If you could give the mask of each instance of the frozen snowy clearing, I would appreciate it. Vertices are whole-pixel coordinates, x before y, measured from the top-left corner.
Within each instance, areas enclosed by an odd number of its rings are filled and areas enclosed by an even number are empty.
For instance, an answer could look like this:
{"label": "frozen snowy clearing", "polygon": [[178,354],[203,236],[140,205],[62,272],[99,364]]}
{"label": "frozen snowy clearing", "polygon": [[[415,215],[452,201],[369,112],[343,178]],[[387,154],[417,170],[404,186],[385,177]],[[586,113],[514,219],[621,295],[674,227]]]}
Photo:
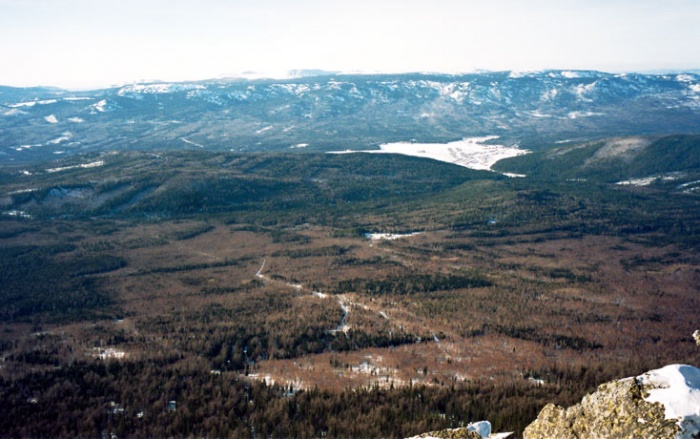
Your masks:
{"label": "frozen snowy clearing", "polygon": [[261,134],[274,128],[272,125],[270,125],[262,128],[256,131],[255,130],[255,134]]}
{"label": "frozen snowy clearing", "polygon": [[681,178],[685,175],[681,173],[673,173],[669,174],[657,175],[641,178],[633,179],[622,181],[615,183],[618,185],[647,186],[648,186],[658,181],[674,181]]}
{"label": "frozen snowy clearing", "polygon": [[407,237],[415,236],[420,234],[423,232],[412,232],[414,233],[404,234],[378,233],[366,233],[364,236],[372,241],[385,240],[394,240]]}
{"label": "frozen snowy clearing", "polygon": [[181,140],[186,143],[200,148],[204,148],[204,146],[198,143],[191,141],[190,140],[183,137]]}
{"label": "frozen snowy clearing", "polygon": [[16,217],[30,219],[32,218],[32,216],[23,211],[19,210],[9,210],[11,211],[7,211],[3,212],[3,215],[14,217]]}
{"label": "frozen snowy clearing", "polygon": [[457,141],[444,144],[432,143],[417,143],[405,142],[389,143],[380,145],[380,150],[358,151],[353,150],[332,152],[337,154],[361,152],[374,153],[391,153],[432,159],[454,164],[476,170],[490,170],[493,165],[500,160],[529,153],[530,151],[518,148],[495,144],[486,144],[486,142],[499,138],[497,136],[467,138]]}
{"label": "frozen snowy clearing", "polygon": [[96,347],[98,348],[93,348],[94,354],[93,352],[92,356],[103,360],[110,359],[124,359],[128,354],[124,351],[117,350],[113,348],[100,348]]}
{"label": "frozen snowy clearing", "polygon": [[99,167],[104,165],[104,161],[101,160],[99,161],[89,163],[70,166],[55,168],[46,169],[46,172],[51,173],[59,172],[72,169],[82,168],[86,169],[90,168]]}

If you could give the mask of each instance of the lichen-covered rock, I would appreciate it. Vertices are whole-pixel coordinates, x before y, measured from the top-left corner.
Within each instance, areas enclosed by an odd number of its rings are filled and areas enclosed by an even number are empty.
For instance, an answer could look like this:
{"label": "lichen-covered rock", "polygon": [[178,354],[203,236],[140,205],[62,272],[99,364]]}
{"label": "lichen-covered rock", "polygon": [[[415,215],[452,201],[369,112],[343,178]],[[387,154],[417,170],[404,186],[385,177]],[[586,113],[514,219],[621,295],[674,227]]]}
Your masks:
{"label": "lichen-covered rock", "polygon": [[[646,438],[661,439],[692,438],[696,432],[696,420],[700,419],[700,393],[696,378],[700,371],[692,366],[673,365],[633,378],[624,379],[601,385],[596,392],[585,396],[580,403],[566,409],[552,404],[545,406],[535,421],[526,428],[523,434],[524,439],[589,439]],[[665,392],[660,397],[655,397],[660,389]]]}

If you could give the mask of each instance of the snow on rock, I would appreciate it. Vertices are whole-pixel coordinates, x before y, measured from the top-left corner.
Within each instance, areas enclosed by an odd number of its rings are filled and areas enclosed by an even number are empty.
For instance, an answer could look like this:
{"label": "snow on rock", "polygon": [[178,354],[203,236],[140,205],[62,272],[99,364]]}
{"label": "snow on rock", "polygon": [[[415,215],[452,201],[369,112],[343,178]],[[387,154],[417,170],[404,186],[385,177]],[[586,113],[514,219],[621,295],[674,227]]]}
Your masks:
{"label": "snow on rock", "polygon": [[475,438],[502,439],[510,437],[513,433],[492,433],[491,429],[491,425],[489,421],[480,421],[478,422],[470,423],[467,427],[447,429],[443,430],[435,431],[414,436],[408,439],[470,439]]}
{"label": "snow on rock", "polygon": [[644,399],[649,402],[654,402],[662,404],[665,410],[666,420],[676,420],[682,432],[676,438],[683,439],[691,439],[700,436],[700,369],[691,366],[678,364],[666,366],[660,369],[650,371],[637,377],[637,382],[647,390],[648,394]]}
{"label": "snow on rock", "polygon": [[686,365],[670,365],[635,377],[616,380],[600,385],[596,391],[583,397],[580,403],[567,408],[549,404],[542,409],[537,419],[524,429],[523,439],[531,439],[620,438],[689,439],[700,437],[700,369]]}
{"label": "snow on rock", "polygon": [[482,421],[470,424],[467,428],[468,431],[474,431],[479,434],[483,438],[488,438],[491,434],[491,426],[490,422],[486,421]]}

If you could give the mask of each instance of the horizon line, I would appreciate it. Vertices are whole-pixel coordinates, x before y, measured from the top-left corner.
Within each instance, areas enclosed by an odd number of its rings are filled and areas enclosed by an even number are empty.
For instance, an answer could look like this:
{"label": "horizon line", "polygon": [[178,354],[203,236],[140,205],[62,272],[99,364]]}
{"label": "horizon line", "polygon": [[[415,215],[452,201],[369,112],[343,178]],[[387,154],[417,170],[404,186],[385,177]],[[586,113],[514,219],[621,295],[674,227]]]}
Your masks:
{"label": "horizon line", "polygon": [[459,71],[429,71],[425,70],[407,71],[347,71],[316,69],[291,69],[284,72],[277,72],[271,73],[251,71],[245,71],[238,73],[229,73],[196,79],[177,79],[173,80],[153,79],[140,79],[105,85],[66,87],[54,85],[32,85],[20,86],[5,84],[0,84],[1,87],[21,89],[55,89],[63,91],[69,91],[82,92],[118,88],[130,85],[142,84],[191,83],[221,80],[236,80],[253,82],[258,81],[280,80],[285,81],[299,79],[329,76],[357,76],[422,75],[457,76],[506,73],[528,74],[550,72],[591,72],[614,75],[637,74],[652,76],[659,76],[684,73],[700,75],[700,68],[663,68],[657,69],[609,71],[603,70],[589,69],[545,68],[543,69],[510,69],[502,70],[478,69]]}

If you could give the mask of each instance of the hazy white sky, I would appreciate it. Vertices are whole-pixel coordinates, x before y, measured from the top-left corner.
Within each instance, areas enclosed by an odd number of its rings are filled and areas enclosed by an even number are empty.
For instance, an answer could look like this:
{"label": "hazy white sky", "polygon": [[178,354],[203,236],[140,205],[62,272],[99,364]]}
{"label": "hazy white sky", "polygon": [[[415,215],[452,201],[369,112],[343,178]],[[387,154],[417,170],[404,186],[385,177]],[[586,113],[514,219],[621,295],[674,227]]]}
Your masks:
{"label": "hazy white sky", "polygon": [[373,72],[401,72],[414,71],[467,72],[476,69],[501,70],[531,70],[551,68],[615,71],[700,68],[700,0],[298,0],[0,0],[0,84],[17,86],[50,85],[73,88],[88,88],[148,79],[175,80],[203,79],[250,71],[278,73],[293,69],[316,69]]}

